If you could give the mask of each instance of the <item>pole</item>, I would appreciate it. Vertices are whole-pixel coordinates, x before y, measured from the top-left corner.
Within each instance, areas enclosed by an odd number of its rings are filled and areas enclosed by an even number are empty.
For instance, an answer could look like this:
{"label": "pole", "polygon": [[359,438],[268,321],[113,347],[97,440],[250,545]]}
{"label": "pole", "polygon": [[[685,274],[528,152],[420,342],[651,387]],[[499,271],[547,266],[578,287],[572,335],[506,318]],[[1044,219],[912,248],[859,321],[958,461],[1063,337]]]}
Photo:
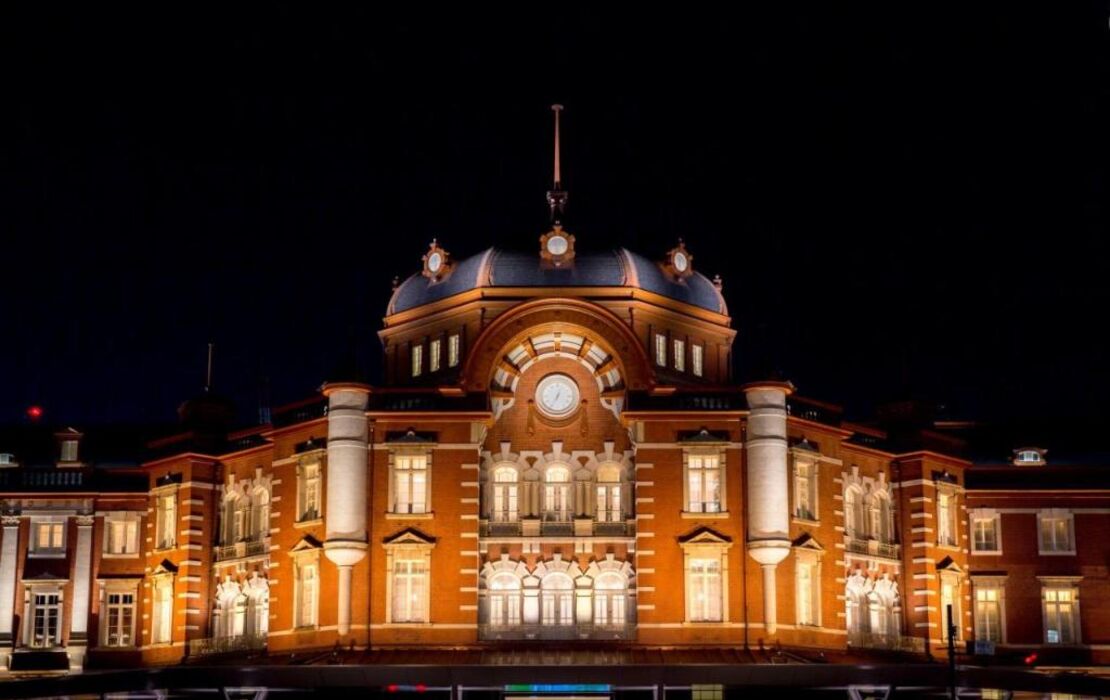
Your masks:
{"label": "pole", "polygon": [[951,700],[957,700],[956,677],[956,650],[955,635],[957,628],[953,619],[953,605],[949,603],[946,607],[948,638],[949,676],[950,696]]}

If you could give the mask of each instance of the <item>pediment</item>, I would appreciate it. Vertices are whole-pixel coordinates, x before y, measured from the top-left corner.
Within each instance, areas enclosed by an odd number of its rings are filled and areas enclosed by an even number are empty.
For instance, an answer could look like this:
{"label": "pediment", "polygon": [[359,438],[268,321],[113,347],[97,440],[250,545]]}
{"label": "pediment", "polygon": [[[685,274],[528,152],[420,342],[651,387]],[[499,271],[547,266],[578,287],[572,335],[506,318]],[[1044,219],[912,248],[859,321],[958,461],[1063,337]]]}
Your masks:
{"label": "pediment", "polygon": [[713,545],[730,546],[732,543],[732,539],[707,526],[702,526],[683,536],[679,537],[679,543],[684,546],[693,545]]}
{"label": "pediment", "polygon": [[383,540],[383,546],[388,547],[418,546],[427,547],[434,547],[437,539],[415,528],[410,527],[388,537]]}

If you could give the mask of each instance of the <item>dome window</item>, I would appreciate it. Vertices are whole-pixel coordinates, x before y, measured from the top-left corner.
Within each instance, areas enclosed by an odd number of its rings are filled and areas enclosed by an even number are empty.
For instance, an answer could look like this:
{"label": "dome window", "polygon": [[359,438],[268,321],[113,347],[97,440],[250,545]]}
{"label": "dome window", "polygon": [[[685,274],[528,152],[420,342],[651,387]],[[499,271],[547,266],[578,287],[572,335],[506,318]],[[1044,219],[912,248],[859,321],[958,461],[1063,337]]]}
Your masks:
{"label": "dome window", "polygon": [[1044,455],[1047,451],[1039,448],[1020,448],[1014,451],[1013,463],[1017,465],[1034,466],[1043,465],[1046,463]]}
{"label": "dome window", "polygon": [[662,266],[667,275],[675,281],[681,281],[693,274],[693,267],[692,265],[694,257],[686,248],[683,240],[679,239],[678,245],[674,248],[667,252]]}

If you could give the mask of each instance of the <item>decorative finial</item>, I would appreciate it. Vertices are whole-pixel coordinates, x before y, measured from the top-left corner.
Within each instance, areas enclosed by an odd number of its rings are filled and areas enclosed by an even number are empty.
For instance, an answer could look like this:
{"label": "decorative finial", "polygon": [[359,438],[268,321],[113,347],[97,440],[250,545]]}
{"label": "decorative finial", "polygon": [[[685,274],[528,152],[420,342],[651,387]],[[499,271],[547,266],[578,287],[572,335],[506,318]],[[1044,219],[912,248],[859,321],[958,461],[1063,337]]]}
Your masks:
{"label": "decorative finial", "polygon": [[712,281],[717,290],[721,290],[723,286],[723,281],[720,274],[716,274]]}
{"label": "decorative finial", "polygon": [[547,192],[547,199],[550,210],[551,221],[553,226],[561,226],[567,199],[567,194],[563,189],[561,183],[560,127],[560,114],[564,107],[559,104],[553,104],[551,108],[554,113],[554,161],[553,188]]}
{"label": "decorative finial", "polygon": [[400,279],[398,275],[395,275],[392,279],[391,287],[392,291],[396,291],[400,285]]}

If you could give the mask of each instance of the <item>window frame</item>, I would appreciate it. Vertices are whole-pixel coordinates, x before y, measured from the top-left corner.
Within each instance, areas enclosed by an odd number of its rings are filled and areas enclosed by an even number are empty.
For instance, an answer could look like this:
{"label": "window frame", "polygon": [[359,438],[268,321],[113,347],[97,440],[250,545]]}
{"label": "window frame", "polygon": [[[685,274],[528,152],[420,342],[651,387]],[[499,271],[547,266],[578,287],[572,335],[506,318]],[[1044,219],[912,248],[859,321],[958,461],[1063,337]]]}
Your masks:
{"label": "window frame", "polygon": [[[972,613],[974,639],[978,641],[991,641],[997,644],[1005,644],[1007,639],[1006,624],[1005,583],[1005,577],[995,576],[971,576],[972,592],[971,600],[973,608]],[[981,604],[990,604],[991,602],[997,607],[998,619],[998,638],[994,639],[981,635],[982,628],[980,610]],[[980,600],[980,593],[990,591],[995,593],[996,601]]]}
{"label": "window frame", "polygon": [[[971,555],[996,556],[1003,555],[1001,525],[1001,514],[993,509],[974,509],[969,512],[970,539],[971,543],[969,550]],[[979,522],[992,522],[994,549],[980,548],[978,536],[978,526]]]}
{"label": "window frame", "polygon": [[692,374],[696,377],[704,377],[704,345],[697,343],[691,343],[691,368]]}
{"label": "window frame", "polygon": [[[138,513],[125,511],[113,511],[106,514],[103,521],[103,538],[101,556],[105,558],[136,558],[140,557],[139,538],[142,521],[141,517]],[[122,524],[124,544],[122,551],[117,551],[112,546],[116,540],[113,536],[113,531]]]}
{"label": "window frame", "polygon": [[[172,574],[165,573],[155,575],[151,590],[151,618],[150,645],[169,645],[173,643],[174,621],[174,578]],[[167,594],[163,600],[163,591]]]}
{"label": "window frame", "polygon": [[[1064,509],[1042,509],[1037,512],[1037,533],[1038,555],[1043,556],[1073,556],[1077,555],[1075,526],[1074,519],[1074,512]],[[1057,521],[1062,519],[1066,522],[1068,533],[1068,549],[1045,549],[1045,520]],[[1051,531],[1055,533],[1055,528]]]}
{"label": "window frame", "polygon": [[[701,517],[727,517],[728,511],[726,498],[727,490],[726,463],[725,450],[717,448],[686,448],[683,452],[683,512]],[[717,489],[716,510],[704,507],[715,502],[706,500],[707,483],[706,476],[715,472],[717,481]],[[692,499],[693,476],[696,472],[700,477],[698,488],[703,496],[696,505]],[[706,460],[715,460],[715,467],[692,466],[692,460],[701,461]]]}
{"label": "window frame", "polygon": [[[792,454],[792,461],[791,518],[797,520],[814,523],[819,522],[818,498],[819,494],[819,481],[818,477],[820,461],[816,458],[805,455]],[[810,508],[804,513],[800,510],[799,494],[801,490],[805,490]],[[809,474],[804,477],[798,473],[803,468],[808,468]],[[804,479],[805,487],[801,486]]]}
{"label": "window frame", "polygon": [[[321,460],[312,459],[304,461],[298,464],[297,473],[297,516],[296,523],[301,524],[317,522],[323,519],[323,464]],[[309,491],[310,483],[315,483],[315,497],[310,504]]]}
{"label": "window frame", "polygon": [[[30,520],[30,540],[28,548],[28,556],[32,558],[64,558],[66,554],[68,541],[68,518],[64,516],[32,516]],[[42,530],[44,526],[50,528],[47,537],[47,545],[42,543]],[[54,541],[57,535],[57,542]]]}
{"label": "window frame", "polygon": [[[389,514],[398,516],[422,518],[429,517],[434,513],[431,502],[432,487],[432,450],[395,449],[390,451],[389,476]],[[417,503],[416,474],[422,475],[423,480],[420,488],[422,499],[422,510],[416,510]],[[402,483],[407,491],[407,503],[401,503]],[[412,467],[418,462],[422,464],[420,468]]]}
{"label": "window frame", "polygon": [[429,343],[429,373],[439,372],[442,367],[441,357],[442,347],[442,338],[434,338]]}
{"label": "window frame", "polygon": [[[1046,645],[1065,647],[1070,646],[1077,646],[1082,644],[1080,600],[1079,583],[1083,577],[1062,577],[1040,576],[1036,578],[1041,582],[1041,591],[1040,596],[1042,612],[1042,642]],[[1066,602],[1061,600],[1049,601],[1049,592],[1059,593],[1067,592],[1070,598],[1067,602],[1070,606],[1070,614],[1071,636],[1069,640],[1050,641],[1049,614],[1050,603],[1058,608],[1061,602]]]}
{"label": "window frame", "polygon": [[675,371],[682,372],[686,372],[686,341],[682,338],[673,338],[671,342],[673,354],[673,364]]}
{"label": "window frame", "polygon": [[410,358],[411,362],[411,377],[417,377],[422,376],[423,372],[423,342],[414,342],[411,346]]}
{"label": "window frame", "polygon": [[459,366],[461,356],[461,338],[459,333],[453,333],[448,335],[447,346],[447,367],[452,368]]}
{"label": "window frame", "polygon": [[[387,559],[386,563],[387,579],[386,602],[387,624],[404,625],[426,625],[431,623],[431,590],[433,582],[432,575],[431,556],[432,544],[405,543],[407,544],[387,545]],[[418,574],[424,578],[421,604],[422,619],[397,619],[395,607],[398,566],[402,562],[420,562],[424,570]],[[410,581],[416,575],[410,571],[407,575]],[[408,610],[410,618],[413,610]]]}
{"label": "window frame", "polygon": [[[126,649],[134,649],[139,646],[137,637],[138,625],[141,619],[139,588],[139,581],[101,580],[100,584],[99,647],[113,650]],[[111,643],[112,627],[112,611],[125,609],[130,607],[130,626],[125,631],[127,643]],[[111,601],[112,596],[131,596],[131,601],[129,605],[121,602],[115,603]]]}
{"label": "window frame", "polygon": [[[47,585],[31,585],[26,588],[26,619],[24,623],[24,646],[35,649],[55,649],[63,646],[65,631],[66,602],[64,589],[55,583]],[[37,633],[39,612],[44,612],[44,625],[43,643],[39,643]],[[45,634],[46,622],[52,618],[45,613],[53,610],[52,623],[52,635]],[[53,597],[52,601],[39,601],[40,596],[46,598]],[[48,638],[52,643],[44,643]]]}
{"label": "window frame", "polygon": [[957,571],[940,571],[938,575],[938,609],[940,617],[940,641],[947,643],[948,639],[948,622],[944,590],[946,585],[951,585],[952,594],[951,601],[953,612],[953,619],[956,630],[955,642],[961,642],[965,637],[962,606],[962,595],[961,576]]}
{"label": "window frame", "polygon": [[[936,521],[936,545],[941,548],[956,548],[960,547],[959,526],[959,499],[956,490],[939,485],[936,489],[935,515]],[[946,518],[941,513],[942,495],[944,498]],[[941,539],[944,534],[948,535],[947,539]]]}
{"label": "window frame", "polygon": [[653,355],[656,367],[666,368],[668,366],[667,359],[668,347],[667,338],[666,334],[656,331],[654,335],[653,343],[654,341]]}
{"label": "window frame", "polygon": [[[794,561],[795,569],[794,581],[795,591],[795,620],[797,625],[801,627],[820,627],[822,623],[821,579],[822,567],[820,552],[803,548],[796,548]],[[800,575],[803,570],[808,570],[809,577],[808,584],[809,604],[807,612],[803,606],[803,599],[801,593],[804,583]]]}
{"label": "window frame", "polygon": [[[173,550],[177,545],[177,500],[178,490],[176,485],[166,489],[154,491],[155,505],[155,516],[154,551],[160,551]],[[166,532],[167,523],[169,523],[169,533]]]}

